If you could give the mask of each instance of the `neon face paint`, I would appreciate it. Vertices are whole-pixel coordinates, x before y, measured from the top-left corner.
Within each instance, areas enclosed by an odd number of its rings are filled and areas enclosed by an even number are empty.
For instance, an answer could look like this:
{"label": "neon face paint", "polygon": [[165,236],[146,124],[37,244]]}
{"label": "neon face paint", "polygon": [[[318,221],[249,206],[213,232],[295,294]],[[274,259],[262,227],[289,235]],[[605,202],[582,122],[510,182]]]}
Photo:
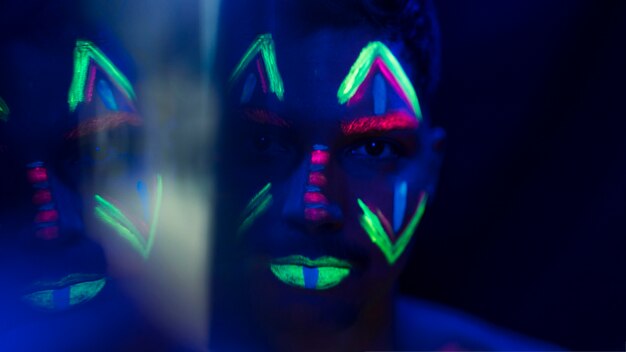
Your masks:
{"label": "neon face paint", "polygon": [[374,75],[374,88],[373,92],[374,104],[374,114],[379,115],[383,114],[387,109],[387,91],[385,83],[383,77],[379,74]]}
{"label": "neon face paint", "polygon": [[107,74],[110,79],[117,85],[125,96],[131,101],[135,99],[135,93],[130,82],[126,77],[112,62],[103,52],[92,43],[88,41],[78,40],[74,50],[74,73],[68,95],[68,103],[70,111],[74,111],[80,103],[92,101],[95,76],[95,67],[90,65],[92,61]]}
{"label": "neon face paint", "polygon": [[101,132],[113,129],[125,124],[132,126],[141,126],[143,122],[140,116],[133,113],[123,112],[113,112],[106,114],[102,114],[97,117],[80,122],[75,128],[68,132],[65,136],[66,139],[74,139]]}
{"label": "neon face paint", "polygon": [[37,212],[33,220],[35,231],[35,236],[40,239],[45,240],[53,240],[59,238],[59,230],[58,225],[59,215],[54,205],[51,191],[49,185],[49,178],[47,169],[43,162],[34,162],[27,165],[27,179],[33,188],[34,192],[32,199],[33,204],[37,207]]}
{"label": "neon face paint", "polygon": [[10,112],[10,110],[8,106],[4,100],[0,97],[0,121],[8,121]]}
{"label": "neon face paint", "polygon": [[381,251],[390,265],[395,263],[405,250],[415,232],[416,228],[420,221],[424,212],[427,199],[427,192],[422,192],[415,212],[412,217],[409,223],[399,236],[397,236],[395,243],[392,243],[391,238],[396,236],[388,234],[381,222],[379,217],[360,199],[357,200],[359,206],[362,210],[363,214],[360,219],[360,224],[368,235],[373,243],[378,246]]}
{"label": "neon face paint", "polygon": [[361,96],[358,93],[359,89],[376,68],[394,89],[407,103],[411,108],[417,119],[421,121],[422,115],[417,95],[413,86],[405,72],[397,59],[385,44],[379,41],[370,42],[370,43],[364,47],[344,80],[340,86],[337,95],[339,104],[351,103],[351,99]]}
{"label": "neon face paint", "polygon": [[[236,67],[231,75],[230,80],[231,85],[238,80],[243,72],[250,64],[259,53],[261,58],[255,62],[256,67],[259,72],[259,76],[264,92],[270,91],[276,95],[279,100],[283,100],[284,94],[284,88],[282,78],[278,69],[274,44],[271,34],[267,33],[259,36],[248,49]],[[262,65],[265,69],[263,70]]]}
{"label": "neon face paint", "polygon": [[341,121],[341,128],[343,135],[355,135],[362,134],[386,132],[398,130],[413,130],[418,128],[419,122],[414,117],[403,111],[396,111],[378,116],[371,116],[358,118],[350,121]]}
{"label": "neon face paint", "polygon": [[[107,108],[108,109],[114,111],[118,111],[118,106],[111,88],[107,82],[103,80],[99,80],[96,86],[99,95],[102,100]],[[94,71],[95,73],[95,68]]]}
{"label": "neon face paint", "polygon": [[327,256],[313,260],[301,255],[294,255],[273,260],[269,266],[272,273],[278,280],[290,286],[306,289],[317,290],[322,290],[331,288],[340,284],[350,273],[352,265],[347,261]]}
{"label": "neon face paint", "polygon": [[270,125],[278,127],[289,128],[291,124],[286,120],[282,118],[275,113],[264,109],[248,108],[242,109],[244,119],[263,125]]}
{"label": "neon face paint", "polygon": [[256,87],[257,83],[257,79],[255,75],[251,73],[250,73],[245,81],[242,93],[240,100],[240,104],[245,104],[249,102]]}
{"label": "neon face paint", "polygon": [[406,180],[401,182],[397,182],[395,186],[394,197],[394,205],[393,228],[394,232],[398,232],[403,222],[406,208],[407,186]]}
{"label": "neon face paint", "polygon": [[249,229],[256,219],[266,211],[272,203],[272,194],[270,193],[271,187],[271,183],[268,183],[250,200],[245,208],[242,213],[242,218],[243,218],[236,234],[240,235]]}
{"label": "neon face paint", "polygon": [[94,196],[96,204],[94,210],[96,217],[115,231],[118,235],[129,243],[133,249],[137,251],[146,261],[149,257],[153,246],[159,219],[162,197],[162,179],[161,175],[157,175],[156,179],[157,181],[152,214],[149,230],[147,237],[135,227],[134,223],[117,207],[99,195]]}
{"label": "neon face paint", "polygon": [[40,290],[22,296],[23,301],[33,307],[38,309],[50,311],[60,311],[88,302],[97,296],[102,290],[106,284],[106,278],[98,277],[97,275],[81,274],[71,274],[56,282],[44,283],[37,283],[36,286],[41,286],[48,287],[48,289]]}
{"label": "neon face paint", "polygon": [[304,215],[306,220],[313,221],[320,221],[324,219],[329,215],[326,207],[328,203],[327,197],[322,193],[321,188],[325,186],[327,182],[326,176],[324,174],[325,169],[330,159],[329,149],[326,145],[315,144],[313,148],[310,159],[309,172],[306,189],[304,196]]}

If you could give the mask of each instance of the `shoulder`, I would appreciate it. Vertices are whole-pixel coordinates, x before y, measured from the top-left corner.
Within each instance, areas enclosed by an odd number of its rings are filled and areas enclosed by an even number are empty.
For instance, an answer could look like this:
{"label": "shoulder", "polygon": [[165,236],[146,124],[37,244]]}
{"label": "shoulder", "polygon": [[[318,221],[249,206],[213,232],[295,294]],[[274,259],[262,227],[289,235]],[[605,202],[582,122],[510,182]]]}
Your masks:
{"label": "shoulder", "polygon": [[477,318],[438,304],[404,296],[400,296],[396,301],[395,307],[396,311],[395,331],[398,348],[405,350],[454,351],[505,351],[554,351],[561,350],[559,347],[530,338],[489,324]]}

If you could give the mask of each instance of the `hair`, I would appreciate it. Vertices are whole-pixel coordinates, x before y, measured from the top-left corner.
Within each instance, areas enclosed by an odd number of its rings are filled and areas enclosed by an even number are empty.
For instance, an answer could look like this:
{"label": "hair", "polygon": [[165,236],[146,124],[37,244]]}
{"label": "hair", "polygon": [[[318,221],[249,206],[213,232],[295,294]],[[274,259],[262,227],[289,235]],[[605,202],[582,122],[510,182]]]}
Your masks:
{"label": "hair", "polygon": [[[349,0],[345,1],[327,0],[306,0],[298,1],[299,19],[307,19],[306,26],[313,28],[321,26],[338,27],[348,27],[358,25],[367,25],[386,34],[389,40],[401,42],[407,50],[399,54],[412,68],[412,80],[419,88],[420,93],[432,94],[436,88],[440,77],[441,45],[440,33],[435,9],[432,0]],[[288,0],[278,0],[287,2]]]}

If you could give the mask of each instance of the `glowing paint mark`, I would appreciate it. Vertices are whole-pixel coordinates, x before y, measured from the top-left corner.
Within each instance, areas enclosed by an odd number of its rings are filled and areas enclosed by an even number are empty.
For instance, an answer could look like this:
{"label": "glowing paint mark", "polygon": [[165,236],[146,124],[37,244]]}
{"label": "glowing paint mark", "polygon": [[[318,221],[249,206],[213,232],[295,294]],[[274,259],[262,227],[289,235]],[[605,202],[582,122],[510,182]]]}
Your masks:
{"label": "glowing paint mark", "polygon": [[342,133],[346,135],[352,135],[365,134],[375,132],[385,132],[399,130],[414,130],[419,126],[419,122],[414,117],[403,111],[395,111],[379,116],[372,116],[362,117],[349,121],[341,121],[341,127]]}
{"label": "glowing paint mark", "polygon": [[242,109],[243,117],[247,120],[261,124],[266,125],[271,125],[279,127],[290,128],[290,123],[286,120],[282,118],[275,113],[264,109],[248,108]]}
{"label": "glowing paint mark", "polygon": [[303,265],[302,270],[302,271],[304,279],[304,287],[308,289],[315,289],[317,285],[319,275],[319,271],[318,268],[311,268],[304,266]]}
{"label": "glowing paint mark", "polygon": [[308,207],[304,209],[305,215],[305,219],[311,221],[320,221],[324,219],[329,215],[327,210],[322,208],[316,207]]}
{"label": "glowing paint mark", "polygon": [[271,188],[271,183],[269,183],[261,189],[248,203],[242,213],[242,217],[244,218],[239,227],[237,233],[238,236],[246,232],[255,220],[267,210],[272,203],[273,200],[271,192],[270,194],[269,192]]}
{"label": "glowing paint mark", "polygon": [[413,86],[405,72],[397,59],[385,44],[378,41],[368,43],[363,49],[344,80],[340,86],[337,95],[340,105],[348,103],[351,98],[354,97],[360,87],[366,79],[373,67],[378,67],[383,75],[395,89],[407,102],[411,107],[417,119],[421,121],[422,115],[417,95]]}
{"label": "glowing paint mark", "polygon": [[22,296],[22,300],[35,308],[51,311],[56,311],[63,310],[81,304],[88,302],[94,298],[99,294],[106,284],[106,279],[102,278],[97,280],[82,282],[67,286],[54,289],[38,291]]}
{"label": "glowing paint mark", "polygon": [[144,220],[148,221],[149,219],[149,196],[148,191],[146,186],[142,181],[138,181],[137,184],[137,191],[141,201],[143,212]]}
{"label": "glowing paint mark", "polygon": [[383,114],[386,110],[387,100],[387,95],[386,86],[384,81],[380,74],[376,74],[374,78],[374,88],[373,92],[374,104],[374,114],[379,115]]}
{"label": "glowing paint mark", "polygon": [[[279,100],[283,100],[284,94],[284,88],[282,78],[278,69],[276,61],[274,42],[270,33],[259,36],[248,49],[230,77],[230,83],[231,85],[238,80],[243,71],[250,63],[259,52],[261,54],[269,82],[269,91],[273,92],[277,96]],[[260,75],[262,80],[264,75]]]}
{"label": "glowing paint mark", "polygon": [[[74,52],[74,73],[68,95],[68,104],[71,112],[73,112],[79,104],[84,102],[86,97],[88,102],[92,99],[89,95],[85,97],[85,90],[87,82],[87,76],[91,59],[121,88],[123,94],[130,100],[135,100],[135,94],[132,86],[130,82],[125,76],[110,60],[103,52],[92,43],[88,41],[78,40]],[[87,88],[92,90],[92,87]]]}
{"label": "glowing paint mark", "polygon": [[0,120],[7,122],[9,118],[10,110],[8,106],[4,100],[0,97]]}
{"label": "glowing paint mark", "polygon": [[350,273],[352,267],[350,263],[343,260],[332,257],[323,257],[313,260],[303,256],[297,255],[275,259],[270,264],[270,269],[274,276],[284,283],[291,286],[308,289],[322,290],[336,286],[342,282]]}
{"label": "glowing paint mark", "polygon": [[66,133],[65,138],[68,139],[74,139],[79,138],[96,133],[113,129],[125,124],[132,126],[140,126],[143,122],[140,116],[134,113],[120,112],[113,112],[100,115],[94,118],[80,122],[77,127]]}
{"label": "glowing paint mark", "polygon": [[310,174],[309,172],[308,182],[310,185],[319,187],[323,187],[326,185],[327,181],[326,176],[321,172],[311,172]]}
{"label": "glowing paint mark", "polygon": [[258,57],[256,60],[256,65],[257,71],[261,81],[261,85],[263,93],[267,93],[268,89],[267,84],[264,73],[263,72],[263,64],[262,64],[260,59]]}
{"label": "glowing paint mark", "polygon": [[328,163],[329,159],[329,154],[327,151],[319,150],[314,150],[311,155],[311,163],[315,165],[325,165]]}
{"label": "glowing paint mark", "polygon": [[157,175],[157,181],[155,202],[147,241],[141,233],[126,216],[123,212],[99,195],[95,195],[96,206],[94,209],[95,215],[106,224],[110,226],[120,237],[124,239],[146,260],[147,260],[151,252],[153,245],[159,218],[162,199],[162,179],[161,175]]}
{"label": "glowing paint mark", "polygon": [[312,203],[327,204],[328,202],[326,197],[322,194],[318,192],[306,192],[304,195],[304,199],[305,203]]}
{"label": "glowing paint mark", "polygon": [[257,80],[254,74],[250,73],[247,78],[244,84],[242,94],[240,100],[240,104],[245,104],[249,102],[251,98],[255,88],[256,88]]}
{"label": "glowing paint mark", "polygon": [[113,93],[108,83],[103,80],[99,80],[96,87],[100,97],[105,105],[109,110],[118,111],[118,106]]}
{"label": "glowing paint mark", "polygon": [[87,82],[86,88],[87,92],[86,93],[86,101],[88,102],[92,101],[93,97],[93,93],[96,74],[96,67],[92,65],[89,69],[88,84]]}
{"label": "glowing paint mark", "polygon": [[422,192],[417,208],[413,216],[403,232],[397,237],[397,241],[394,243],[391,242],[390,237],[386,232],[377,215],[373,213],[365,203],[361,199],[357,199],[358,204],[362,210],[363,214],[360,219],[360,223],[370,238],[372,242],[378,246],[390,265],[393,265],[402,254],[408,245],[423,214],[428,196],[425,192]]}
{"label": "glowing paint mark", "polygon": [[398,232],[401,226],[403,221],[406,208],[407,184],[406,180],[401,182],[397,182],[395,186],[394,197],[394,206],[393,225],[394,232]]}

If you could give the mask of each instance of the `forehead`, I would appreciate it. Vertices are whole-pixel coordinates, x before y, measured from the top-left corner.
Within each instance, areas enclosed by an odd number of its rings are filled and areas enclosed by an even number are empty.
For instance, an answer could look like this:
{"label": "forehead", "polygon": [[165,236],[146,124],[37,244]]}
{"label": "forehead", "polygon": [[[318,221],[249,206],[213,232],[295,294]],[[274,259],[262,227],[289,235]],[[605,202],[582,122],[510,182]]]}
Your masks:
{"label": "forehead", "polygon": [[[342,82],[346,77],[365,46],[374,41],[382,41],[398,59],[406,72],[410,75],[410,67],[404,63],[401,57],[404,48],[401,43],[389,40],[387,36],[368,27],[363,26],[346,28],[324,28],[306,33],[295,31],[290,31],[286,28],[274,28],[275,32],[269,32],[272,36],[276,52],[276,63],[284,84],[284,99],[275,105],[278,110],[292,110],[319,118],[326,117],[339,117],[331,114],[345,115],[346,107],[338,103],[337,93]],[[255,36],[247,35],[238,39],[236,60],[240,60],[247,47],[254,41]],[[235,67],[235,63],[231,62],[229,68]],[[240,92],[234,91],[235,96]]]}

